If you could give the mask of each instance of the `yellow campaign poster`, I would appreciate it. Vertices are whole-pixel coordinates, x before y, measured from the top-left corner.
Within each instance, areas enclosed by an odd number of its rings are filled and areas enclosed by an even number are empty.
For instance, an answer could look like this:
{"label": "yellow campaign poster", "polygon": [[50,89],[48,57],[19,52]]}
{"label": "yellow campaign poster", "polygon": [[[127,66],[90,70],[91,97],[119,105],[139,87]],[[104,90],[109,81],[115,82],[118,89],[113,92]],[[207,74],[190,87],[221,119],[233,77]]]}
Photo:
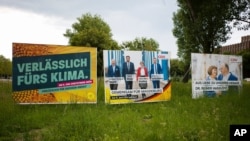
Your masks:
{"label": "yellow campaign poster", "polygon": [[112,50],[103,50],[104,64],[104,73],[105,99],[105,103],[111,104],[134,103],[156,102],[163,101],[167,101],[171,99],[171,83],[169,78],[170,66],[170,56],[169,52],[165,51],[134,51]]}
{"label": "yellow campaign poster", "polygon": [[13,43],[13,78],[12,85],[13,91],[12,95],[15,102],[21,104],[56,104],[79,103],[97,103],[97,73],[96,69],[97,65],[97,52],[96,48],[84,47],[79,47],[56,45],[37,44],[19,43]]}

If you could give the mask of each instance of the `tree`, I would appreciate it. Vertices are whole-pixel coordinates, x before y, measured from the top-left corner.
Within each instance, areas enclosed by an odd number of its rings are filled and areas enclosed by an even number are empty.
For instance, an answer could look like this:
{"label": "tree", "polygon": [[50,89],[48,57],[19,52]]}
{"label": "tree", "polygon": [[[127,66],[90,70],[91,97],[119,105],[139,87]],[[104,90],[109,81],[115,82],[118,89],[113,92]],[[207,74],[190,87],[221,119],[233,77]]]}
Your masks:
{"label": "tree", "polygon": [[0,55],[0,78],[3,77],[3,78],[7,78],[12,75],[12,64],[11,60],[6,58],[2,55]]}
{"label": "tree", "polygon": [[232,0],[232,9],[231,7],[227,19],[228,21],[232,21],[233,25],[233,27],[237,28],[239,30],[248,30],[250,27],[250,1],[248,0]]}
{"label": "tree", "polygon": [[243,51],[239,53],[238,54],[238,55],[242,55],[243,63],[242,61],[243,65],[243,78],[249,78],[250,76],[250,65],[249,67],[250,61],[250,51]]}
{"label": "tree", "polygon": [[90,13],[86,13],[88,14],[83,15],[79,18],[77,18],[77,22],[73,24],[72,25],[72,29],[67,29],[65,34],[63,35],[68,38],[69,38],[69,44],[73,46],[75,46],[96,47],[98,52],[97,55],[97,62],[98,62],[97,66],[97,70],[98,76],[101,76],[103,71],[102,72],[103,60],[103,50],[116,49],[120,49],[117,42],[116,41],[112,39],[112,35],[111,30],[108,24],[103,21],[99,15],[94,15],[93,17]]}
{"label": "tree", "polygon": [[150,38],[148,39],[144,37],[138,38],[138,37],[136,38],[132,41],[126,41],[121,44],[121,48],[127,50],[144,50],[153,51],[157,51],[159,50],[159,46],[158,41],[157,43],[154,39]]}
{"label": "tree", "polygon": [[184,68],[184,62],[178,59],[171,59],[170,64],[170,76],[172,76],[172,80],[179,80],[178,78],[181,76],[183,76],[185,72],[183,71],[185,71]]}
{"label": "tree", "polygon": [[[178,0],[178,5],[180,8],[173,16],[174,27],[173,32],[174,36],[177,38],[178,52],[178,56],[185,60],[186,64],[186,69],[189,70],[189,66],[192,52],[209,53],[213,53],[216,47],[220,46],[220,44],[224,42],[230,38],[231,31],[233,27],[237,27],[239,29],[248,29],[250,26],[250,14],[249,0],[212,0],[214,1],[206,0],[201,1],[197,0]],[[229,24],[233,21],[233,25]],[[245,22],[247,24],[241,24]]]}

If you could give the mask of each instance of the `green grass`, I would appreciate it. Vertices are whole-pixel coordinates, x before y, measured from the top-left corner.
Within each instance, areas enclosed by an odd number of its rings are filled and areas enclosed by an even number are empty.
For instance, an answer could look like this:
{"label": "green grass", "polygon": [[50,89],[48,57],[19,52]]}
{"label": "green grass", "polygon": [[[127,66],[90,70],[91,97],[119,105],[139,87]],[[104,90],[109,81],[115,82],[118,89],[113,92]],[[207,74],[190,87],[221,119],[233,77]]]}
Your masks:
{"label": "green grass", "polygon": [[230,93],[217,98],[209,98],[191,99],[191,83],[172,82],[172,98],[170,101],[154,103],[108,105],[104,103],[103,83],[99,83],[98,94],[98,104],[84,104],[54,105],[18,105],[13,102],[11,95],[11,84],[6,82],[0,82],[0,140],[7,141],[45,141],[100,141],[161,141],[171,140],[204,141],[212,141],[210,140],[222,141],[229,140],[229,124],[250,124],[250,114],[249,110],[250,106],[250,83],[244,83],[243,90],[241,94]]}

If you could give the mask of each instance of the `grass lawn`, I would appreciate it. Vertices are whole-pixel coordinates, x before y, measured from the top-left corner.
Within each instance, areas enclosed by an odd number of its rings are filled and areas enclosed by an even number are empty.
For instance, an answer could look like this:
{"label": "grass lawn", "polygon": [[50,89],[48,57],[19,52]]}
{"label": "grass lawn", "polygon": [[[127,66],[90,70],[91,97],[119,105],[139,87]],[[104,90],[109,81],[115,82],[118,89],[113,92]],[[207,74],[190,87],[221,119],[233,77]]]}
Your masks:
{"label": "grass lawn", "polygon": [[0,140],[3,141],[77,141],[167,141],[185,140],[190,141],[225,141],[229,140],[229,124],[250,124],[250,83],[244,83],[242,94],[230,93],[217,98],[209,98],[191,99],[191,83],[172,82],[172,97],[170,101],[154,103],[128,104],[108,105],[104,103],[104,96],[103,83],[99,83],[98,92],[98,104],[84,104],[52,105],[18,105],[13,102],[11,95],[11,82],[0,82]]}

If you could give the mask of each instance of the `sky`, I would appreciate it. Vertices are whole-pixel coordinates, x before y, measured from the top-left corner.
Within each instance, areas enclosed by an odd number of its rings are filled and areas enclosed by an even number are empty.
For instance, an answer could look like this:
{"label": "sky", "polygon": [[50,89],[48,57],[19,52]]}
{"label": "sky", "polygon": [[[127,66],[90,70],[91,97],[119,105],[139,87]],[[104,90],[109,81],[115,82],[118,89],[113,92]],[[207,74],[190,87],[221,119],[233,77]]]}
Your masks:
{"label": "sky", "polygon": [[[26,43],[45,44],[68,45],[68,38],[63,36],[67,29],[71,29],[71,25],[77,21],[77,18],[87,13],[94,15],[98,15],[110,26],[113,37],[111,37],[120,44],[125,41],[133,41],[135,38],[140,37],[152,38],[159,43],[160,50],[171,52],[171,58],[177,58],[177,51],[176,38],[172,35],[173,23],[172,18],[174,13],[178,9],[176,0],[69,0],[42,0],[38,1],[30,0],[0,0],[0,54],[7,58],[12,59],[12,43]],[[241,36],[249,35],[250,31],[237,31],[235,30],[232,35],[230,40],[227,41],[224,45],[239,43],[241,39]]]}

